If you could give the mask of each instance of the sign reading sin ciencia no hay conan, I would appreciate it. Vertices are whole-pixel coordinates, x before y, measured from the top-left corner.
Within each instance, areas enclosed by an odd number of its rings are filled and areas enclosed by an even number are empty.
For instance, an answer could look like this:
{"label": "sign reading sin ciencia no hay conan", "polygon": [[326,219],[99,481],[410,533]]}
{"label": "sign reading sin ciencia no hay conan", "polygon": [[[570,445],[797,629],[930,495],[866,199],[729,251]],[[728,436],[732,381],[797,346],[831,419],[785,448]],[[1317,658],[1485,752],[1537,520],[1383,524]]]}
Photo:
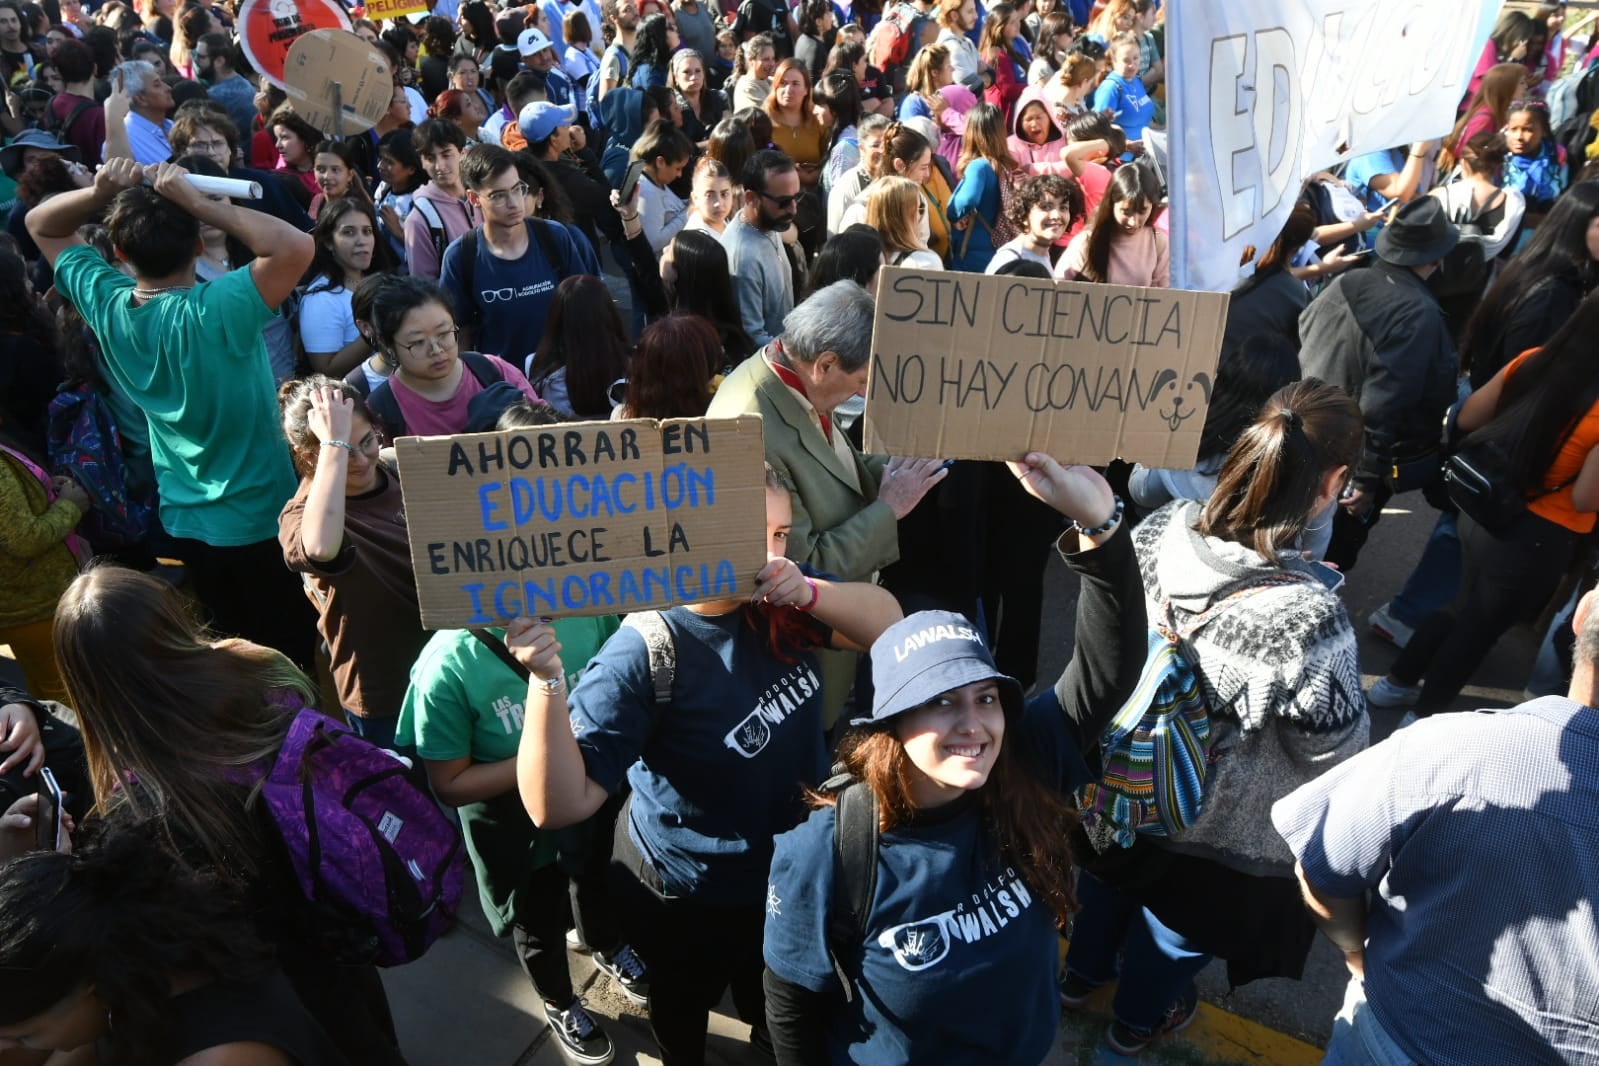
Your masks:
{"label": "sign reading sin ciencia no hay conan", "polygon": [[925,272],[886,267],[879,274],[866,410],[865,437],[868,451],[921,457],[1014,460],[1036,449],[1067,463],[1101,464],[1118,457],[1156,467],[1187,468],[1194,464],[1211,392],[1229,298],[1227,294],[943,272]]}
{"label": "sign reading sin ciencia no hay conan", "polygon": [[766,561],[764,451],[759,417],[576,423],[492,433],[399,438],[396,447],[423,624],[431,629],[499,624],[519,615],[562,616],[614,614],[751,595],[755,576]]}

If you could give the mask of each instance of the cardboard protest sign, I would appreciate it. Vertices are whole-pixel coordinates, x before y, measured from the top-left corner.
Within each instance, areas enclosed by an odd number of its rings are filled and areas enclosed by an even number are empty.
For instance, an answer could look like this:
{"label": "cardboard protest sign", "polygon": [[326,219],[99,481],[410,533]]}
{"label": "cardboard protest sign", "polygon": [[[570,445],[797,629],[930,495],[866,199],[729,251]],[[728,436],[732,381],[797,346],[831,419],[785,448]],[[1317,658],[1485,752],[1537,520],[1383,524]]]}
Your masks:
{"label": "cardboard protest sign", "polygon": [[351,25],[346,10],[338,0],[244,0],[237,12],[235,23],[242,48],[251,66],[279,88],[288,90],[284,75],[289,50],[298,37],[318,29],[349,30]]}
{"label": "cardboard protest sign", "polygon": [[1014,460],[1035,449],[1067,463],[1102,464],[1117,457],[1165,468],[1193,466],[1210,397],[1229,297],[1221,294],[883,267],[879,275],[865,418],[865,440],[869,451],[920,457]]}
{"label": "cardboard protest sign", "polygon": [[[394,95],[393,75],[388,60],[380,50],[353,33],[339,30],[316,30],[298,37],[289,49],[285,63],[286,92],[295,113],[324,134],[341,137],[362,133],[375,126],[388,108]],[[338,88],[339,111],[334,110],[335,84]]]}
{"label": "cardboard protest sign", "polygon": [[1169,4],[1166,39],[1173,282],[1186,288],[1230,291],[1239,279],[1242,254],[1249,245],[1263,252],[1282,230],[1306,178],[1347,158],[1399,147],[1398,170],[1409,143],[1447,135],[1504,0],[1231,0]]}
{"label": "cardboard protest sign", "polygon": [[399,438],[396,447],[423,623],[429,629],[496,625],[518,615],[563,616],[610,614],[749,596],[766,558],[764,449],[759,416],[733,418],[575,423],[494,433]]}
{"label": "cardboard protest sign", "polygon": [[365,4],[365,17],[372,20],[395,19],[417,14],[428,14],[431,10],[430,0],[368,0]]}

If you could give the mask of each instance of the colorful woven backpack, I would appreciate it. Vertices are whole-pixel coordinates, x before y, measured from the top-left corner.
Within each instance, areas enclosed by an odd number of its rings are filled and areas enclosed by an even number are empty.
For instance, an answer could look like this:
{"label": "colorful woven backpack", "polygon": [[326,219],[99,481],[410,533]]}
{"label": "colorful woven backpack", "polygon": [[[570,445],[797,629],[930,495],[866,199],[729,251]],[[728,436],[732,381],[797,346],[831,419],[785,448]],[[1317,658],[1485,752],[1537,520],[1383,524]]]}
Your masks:
{"label": "colorful woven backpack", "polygon": [[1215,756],[1210,747],[1211,725],[1200,677],[1187,649],[1194,635],[1226,609],[1270,588],[1312,579],[1285,571],[1216,599],[1183,630],[1176,629],[1170,603],[1163,604],[1164,620],[1150,630],[1145,664],[1133,692],[1111,720],[1101,737],[1102,775],[1100,781],[1080,787],[1075,796],[1087,837],[1103,851],[1111,842],[1124,848],[1132,846],[1138,833],[1169,838],[1193,825],[1201,815],[1207,774]]}

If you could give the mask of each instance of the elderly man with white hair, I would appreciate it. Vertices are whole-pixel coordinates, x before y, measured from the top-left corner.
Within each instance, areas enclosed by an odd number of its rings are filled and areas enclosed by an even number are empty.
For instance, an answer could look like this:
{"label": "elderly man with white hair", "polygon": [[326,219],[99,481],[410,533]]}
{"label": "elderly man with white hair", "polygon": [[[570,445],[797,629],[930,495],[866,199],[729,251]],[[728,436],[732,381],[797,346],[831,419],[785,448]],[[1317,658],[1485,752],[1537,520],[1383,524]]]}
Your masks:
{"label": "elderly man with white hair", "polygon": [[[172,123],[169,116],[174,104],[172,89],[160,77],[155,67],[147,61],[133,60],[117,65],[112,72],[112,88],[121,88],[105,103],[108,134],[104,152],[106,159],[121,156],[130,157],[141,166],[167,162],[172,156],[168,136]],[[116,137],[118,120],[126,138]]]}
{"label": "elderly man with white hair", "polygon": [[[862,456],[846,433],[832,422],[835,407],[865,391],[873,320],[873,299],[853,281],[839,281],[814,293],[784,317],[782,335],[739,366],[723,381],[708,410],[709,417],[728,417],[752,413],[762,415],[766,460],[778,471],[792,492],[793,522],[787,540],[787,556],[844,581],[864,581],[899,558],[898,523],[947,472],[940,461]],[[853,674],[853,655],[844,662],[823,665],[827,721],[835,720]]]}

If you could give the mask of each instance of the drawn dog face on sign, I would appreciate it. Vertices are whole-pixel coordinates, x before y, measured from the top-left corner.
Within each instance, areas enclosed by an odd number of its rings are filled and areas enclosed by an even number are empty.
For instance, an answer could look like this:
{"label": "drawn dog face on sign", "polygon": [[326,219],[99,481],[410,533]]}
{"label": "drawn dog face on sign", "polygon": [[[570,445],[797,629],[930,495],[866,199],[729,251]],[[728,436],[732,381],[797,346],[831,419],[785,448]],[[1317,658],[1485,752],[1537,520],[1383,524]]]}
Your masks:
{"label": "drawn dog face on sign", "polygon": [[1211,398],[1212,384],[1210,375],[1202,372],[1192,375],[1187,382],[1179,387],[1177,372],[1169,370],[1161,372],[1159,389],[1171,388],[1170,407],[1157,408],[1157,412],[1172,431],[1176,431],[1183,423],[1208,407]]}

